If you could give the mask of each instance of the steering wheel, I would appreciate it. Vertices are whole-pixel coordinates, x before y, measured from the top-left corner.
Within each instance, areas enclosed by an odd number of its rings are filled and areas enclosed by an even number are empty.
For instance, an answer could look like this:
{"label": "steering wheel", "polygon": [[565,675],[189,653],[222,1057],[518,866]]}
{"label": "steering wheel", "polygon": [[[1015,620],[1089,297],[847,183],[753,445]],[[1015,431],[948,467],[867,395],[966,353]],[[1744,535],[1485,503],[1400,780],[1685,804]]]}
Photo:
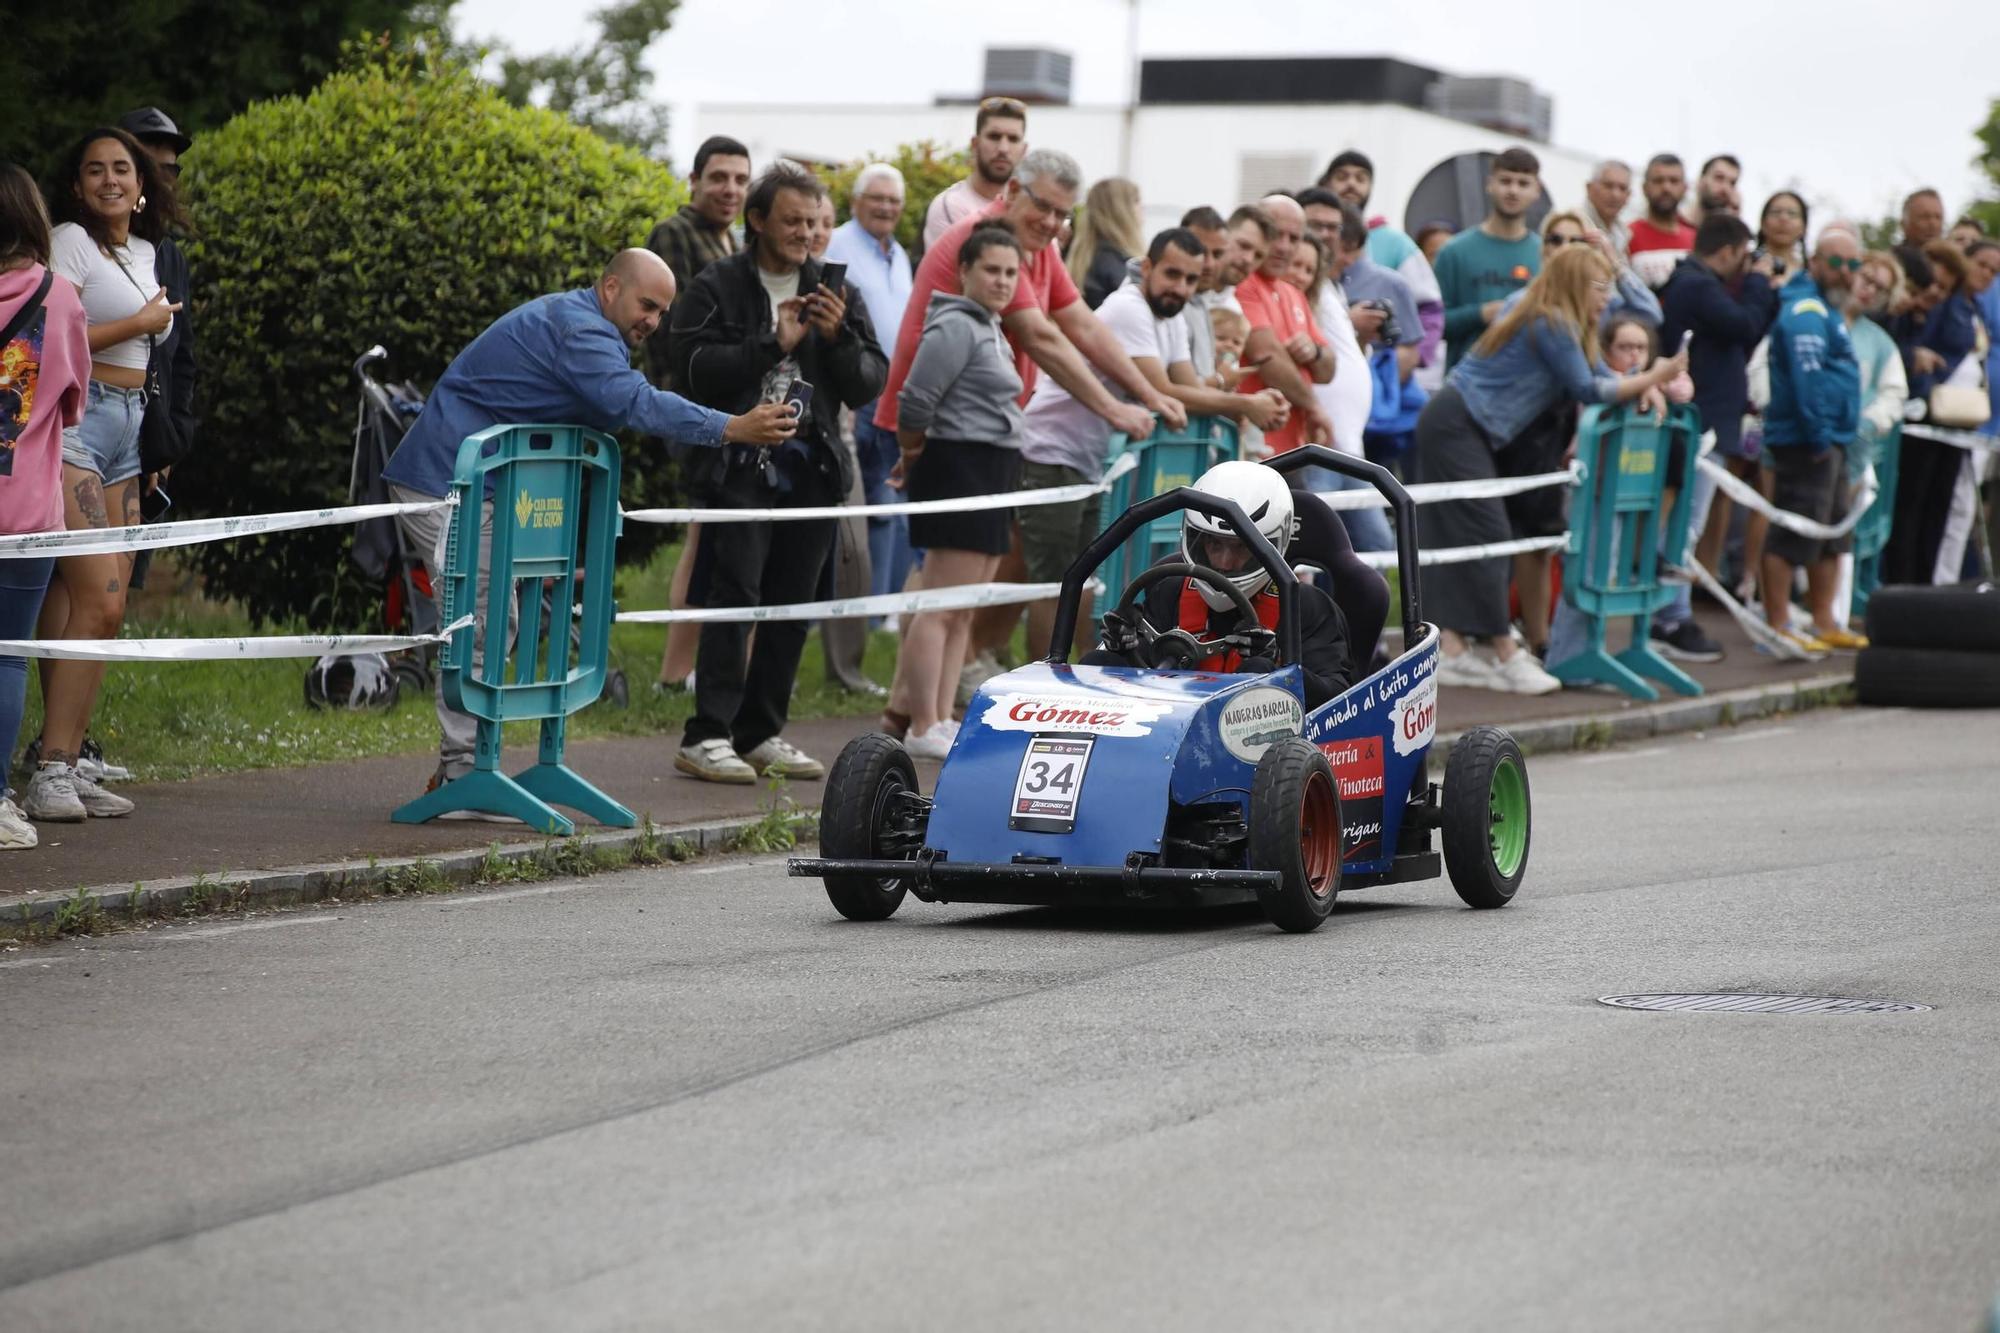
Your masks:
{"label": "steering wheel", "polygon": [[[1125,590],[1115,608],[1104,616],[1101,644],[1112,651],[1140,653],[1147,664],[1159,669],[1187,669],[1228,647],[1240,647],[1244,656],[1277,659],[1277,635],[1261,624],[1249,597],[1224,575],[1209,567],[1183,562],[1159,564],[1141,573]],[[1154,585],[1168,579],[1195,579],[1225,593],[1250,628],[1209,640],[1178,627],[1165,631],[1155,630],[1138,608],[1142,595]]]}

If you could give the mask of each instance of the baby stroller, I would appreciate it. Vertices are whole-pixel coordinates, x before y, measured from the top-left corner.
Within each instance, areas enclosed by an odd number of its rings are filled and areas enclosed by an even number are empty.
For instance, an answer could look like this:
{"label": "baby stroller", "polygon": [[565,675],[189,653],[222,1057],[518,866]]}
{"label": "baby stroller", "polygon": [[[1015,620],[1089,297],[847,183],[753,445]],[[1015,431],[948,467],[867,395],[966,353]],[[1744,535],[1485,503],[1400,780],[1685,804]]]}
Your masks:
{"label": "baby stroller", "polygon": [[[352,369],[361,390],[350,470],[349,504],[384,504],[394,502],[383,474],[393,453],[424,407],[424,396],[410,382],[388,383],[375,379],[369,369],[390,355],[379,343],[361,355]],[[439,628],[438,604],[421,558],[407,547],[400,525],[392,515],[358,523],[349,558],[364,578],[385,584],[384,623],[387,634],[434,634]],[[392,653],[318,659],[306,675],[305,698],[310,707],[388,708],[404,693],[428,696],[434,688],[436,644]],[[614,667],[607,674],[604,696],[622,709],[629,702],[629,687],[623,673]],[[552,587],[544,590],[545,603],[553,597]]]}

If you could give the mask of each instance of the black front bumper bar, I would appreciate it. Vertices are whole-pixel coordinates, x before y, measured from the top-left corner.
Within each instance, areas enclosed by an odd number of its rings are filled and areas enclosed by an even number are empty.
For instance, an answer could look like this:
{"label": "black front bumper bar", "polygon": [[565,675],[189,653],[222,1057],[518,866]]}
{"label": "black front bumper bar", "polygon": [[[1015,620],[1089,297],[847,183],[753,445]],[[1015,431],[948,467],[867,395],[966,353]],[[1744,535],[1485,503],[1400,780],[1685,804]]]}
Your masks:
{"label": "black front bumper bar", "polygon": [[1052,889],[1082,889],[1094,897],[1101,895],[1178,898],[1218,891],[1234,895],[1254,896],[1260,890],[1277,889],[1281,877],[1277,871],[1147,866],[1076,866],[1042,863],[958,863],[926,856],[911,860],[790,858],[786,864],[791,877],[840,875],[909,880],[920,899],[998,902],[1039,902]]}

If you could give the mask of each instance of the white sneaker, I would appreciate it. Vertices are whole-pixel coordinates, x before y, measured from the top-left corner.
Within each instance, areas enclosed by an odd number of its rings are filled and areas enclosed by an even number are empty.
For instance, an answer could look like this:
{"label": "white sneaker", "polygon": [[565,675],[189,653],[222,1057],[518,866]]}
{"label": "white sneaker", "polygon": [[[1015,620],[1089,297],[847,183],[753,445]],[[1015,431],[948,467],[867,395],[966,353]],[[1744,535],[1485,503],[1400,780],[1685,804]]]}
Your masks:
{"label": "white sneaker", "polygon": [[1514,654],[1503,663],[1497,663],[1494,688],[1523,695],[1539,695],[1561,690],[1561,682],[1546,671],[1533,655],[1525,649],[1517,648]]}
{"label": "white sneaker", "polygon": [[30,819],[39,822],[80,823],[88,819],[88,812],[80,798],[72,770],[61,762],[44,762],[38,766],[22,799],[21,808]]}
{"label": "white sneaker", "polygon": [[741,757],[748,766],[764,776],[803,779],[819,779],[825,776],[825,766],[778,736],[773,736]]}
{"label": "white sneaker", "polygon": [[736,753],[727,740],[717,738],[682,747],[676,754],[675,767],[678,771],[708,782],[739,784],[754,784],[757,772]]}
{"label": "white sneaker", "polygon": [[136,807],[131,800],[107,791],[77,770],[71,769],[74,789],[88,816],[92,818],[112,818],[130,814]]}
{"label": "white sneaker", "polygon": [[1505,689],[1499,678],[1500,669],[1497,659],[1489,648],[1468,645],[1460,654],[1453,656],[1441,652],[1436,678],[1441,685],[1500,690]]}
{"label": "white sneaker", "polygon": [[12,800],[0,795],[0,850],[17,850],[32,849],[38,845],[38,836],[33,826]]}
{"label": "white sneaker", "polygon": [[913,758],[942,761],[950,751],[956,731],[947,731],[947,722],[939,722],[923,733],[905,738],[905,748]]}

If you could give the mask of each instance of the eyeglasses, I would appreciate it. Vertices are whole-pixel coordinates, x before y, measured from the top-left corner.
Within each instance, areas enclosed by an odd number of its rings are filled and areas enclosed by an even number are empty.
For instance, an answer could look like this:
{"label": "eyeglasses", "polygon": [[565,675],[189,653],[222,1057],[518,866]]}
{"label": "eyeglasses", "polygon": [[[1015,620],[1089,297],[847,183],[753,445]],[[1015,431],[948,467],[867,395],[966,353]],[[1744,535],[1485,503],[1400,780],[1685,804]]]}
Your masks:
{"label": "eyeglasses", "polygon": [[1820,257],[1831,268],[1837,270],[1843,270],[1859,273],[1867,261],[1862,257],[1846,258],[1828,255]]}
{"label": "eyeglasses", "polygon": [[1023,184],[1020,190],[1031,202],[1041,215],[1059,223],[1069,221],[1073,215],[1074,209],[1062,209],[1038,196],[1031,187]]}
{"label": "eyeglasses", "polygon": [[890,206],[901,209],[904,201],[902,197],[875,193],[869,193],[858,196],[857,202],[861,203]]}

